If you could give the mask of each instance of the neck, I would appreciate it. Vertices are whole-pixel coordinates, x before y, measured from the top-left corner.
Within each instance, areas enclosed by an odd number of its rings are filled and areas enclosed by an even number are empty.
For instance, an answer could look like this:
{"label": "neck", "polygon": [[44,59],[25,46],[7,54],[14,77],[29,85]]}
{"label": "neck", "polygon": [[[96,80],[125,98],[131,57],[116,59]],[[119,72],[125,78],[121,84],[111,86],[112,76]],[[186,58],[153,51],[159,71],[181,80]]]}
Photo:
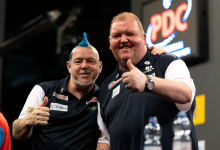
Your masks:
{"label": "neck", "polygon": [[94,85],[94,84],[87,86],[83,86],[77,85],[74,81],[70,79],[68,83],[68,91],[71,93],[79,99],[84,95],[92,90],[92,89]]}
{"label": "neck", "polygon": [[126,65],[123,65],[119,64],[119,68],[123,71],[127,71],[125,72],[129,71],[128,66],[127,68],[127,63],[125,62],[124,64]]}
{"label": "neck", "polygon": [[[119,62],[119,68],[123,71],[130,71],[128,67],[127,66],[127,60],[122,60],[117,62]],[[137,59],[135,60],[137,61],[131,60],[133,65],[135,66],[136,65],[141,61],[146,54],[147,52],[147,47],[144,52],[143,50],[142,56],[141,54],[140,57]]]}

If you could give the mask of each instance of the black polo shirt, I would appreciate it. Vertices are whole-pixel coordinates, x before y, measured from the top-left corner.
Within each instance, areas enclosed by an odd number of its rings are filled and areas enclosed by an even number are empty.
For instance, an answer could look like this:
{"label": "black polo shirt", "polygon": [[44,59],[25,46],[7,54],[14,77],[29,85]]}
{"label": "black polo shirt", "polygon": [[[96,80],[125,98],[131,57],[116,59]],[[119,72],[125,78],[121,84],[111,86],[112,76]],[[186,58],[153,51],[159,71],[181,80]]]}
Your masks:
{"label": "black polo shirt", "polygon": [[[147,123],[150,116],[157,116],[158,122],[162,128],[162,138],[161,136],[162,148],[164,150],[172,150],[173,132],[172,127],[174,119],[176,119],[178,111],[179,111],[175,104],[175,103],[170,102],[163,99],[150,93],[145,92],[139,93],[132,93],[127,90],[122,82],[121,76],[124,73],[117,64],[117,68],[113,74],[111,75],[103,82],[98,99],[100,103],[101,115],[103,120],[106,124],[110,135],[110,139],[111,149],[116,150],[143,150],[144,142],[145,141],[144,134],[144,128]],[[166,70],[170,63],[174,61],[180,59],[174,55],[166,54],[159,55],[154,56],[150,54],[149,50],[144,57],[136,66],[139,70],[143,72],[147,75],[152,75],[157,77],[164,78]],[[192,143],[193,150],[198,150],[198,145],[195,130],[193,124],[193,114],[195,107],[195,100],[194,100],[190,110],[187,113],[188,116],[192,125],[191,129],[191,133]]]}
{"label": "black polo shirt", "polygon": [[[46,126],[34,127],[32,137],[33,135],[33,139],[32,150],[53,150],[57,149],[62,150],[95,150],[97,145],[97,141],[100,134],[97,123],[97,98],[99,91],[98,86],[94,85],[93,89],[88,93],[79,99],[69,92],[67,88],[68,83],[70,76],[69,76],[62,80],[58,81],[45,82],[38,84],[43,90],[43,91],[48,98],[48,103],[46,106],[50,108],[50,115],[48,123]],[[34,92],[31,93],[34,94]]]}

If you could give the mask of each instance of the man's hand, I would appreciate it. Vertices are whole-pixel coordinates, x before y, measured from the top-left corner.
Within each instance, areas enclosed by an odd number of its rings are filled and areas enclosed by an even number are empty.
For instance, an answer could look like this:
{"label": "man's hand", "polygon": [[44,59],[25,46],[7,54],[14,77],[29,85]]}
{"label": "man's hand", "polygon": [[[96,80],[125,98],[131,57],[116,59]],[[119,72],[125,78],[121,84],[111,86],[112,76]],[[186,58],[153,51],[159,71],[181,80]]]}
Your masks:
{"label": "man's hand", "polygon": [[49,118],[50,114],[49,111],[51,110],[47,107],[45,107],[48,102],[48,97],[44,97],[44,99],[41,104],[40,104],[36,107],[35,107],[33,112],[30,114],[28,116],[27,120],[29,121],[29,125],[37,127],[37,126],[41,126],[49,124],[48,123]]}
{"label": "man's hand", "polygon": [[21,119],[16,119],[13,123],[12,134],[15,140],[22,141],[26,140],[32,135],[32,131],[34,126],[36,127],[46,125],[48,124],[49,117],[50,115],[49,110],[51,110],[47,107],[45,107],[48,102],[48,97],[44,97],[44,99],[41,104],[34,108],[34,111],[30,113],[30,114],[25,117]]}
{"label": "man's hand", "polygon": [[133,93],[138,92],[143,92],[145,87],[145,82],[146,84],[147,78],[145,74],[144,74],[132,64],[131,59],[128,59],[127,63],[128,69],[131,71],[123,73],[122,75],[123,81],[122,81],[125,85],[125,86],[129,91]]}
{"label": "man's hand", "polygon": [[163,48],[161,48],[158,46],[154,47],[156,46],[151,46],[150,48],[152,56],[153,55],[161,55],[162,53],[167,54],[168,54],[170,53]]}

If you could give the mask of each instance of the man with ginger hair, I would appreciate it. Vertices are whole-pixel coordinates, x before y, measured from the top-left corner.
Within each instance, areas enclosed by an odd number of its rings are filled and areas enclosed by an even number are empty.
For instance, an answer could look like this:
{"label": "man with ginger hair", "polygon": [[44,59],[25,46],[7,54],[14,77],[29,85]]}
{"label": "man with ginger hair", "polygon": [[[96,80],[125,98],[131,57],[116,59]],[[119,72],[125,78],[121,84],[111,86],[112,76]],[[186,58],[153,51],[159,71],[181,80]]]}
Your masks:
{"label": "man with ginger hair", "polygon": [[145,139],[144,134],[144,128],[148,121],[149,117],[156,116],[162,129],[162,135],[161,140],[163,150],[171,150],[174,135],[172,127],[173,123],[177,116],[178,111],[186,111],[191,125],[191,132],[190,136],[192,140],[192,150],[198,150],[198,143],[195,130],[193,123],[193,115],[195,107],[195,86],[187,67],[184,62],[176,56],[171,54],[151,55],[146,45],[146,35],[139,19],[133,13],[123,12],[113,18],[111,23],[109,39],[110,49],[118,63],[117,67],[114,73],[109,76],[102,84],[98,99],[100,104],[98,122],[105,122],[106,128],[101,125],[100,126],[103,136],[106,140],[110,141],[111,149],[116,150],[143,150],[144,143]]}

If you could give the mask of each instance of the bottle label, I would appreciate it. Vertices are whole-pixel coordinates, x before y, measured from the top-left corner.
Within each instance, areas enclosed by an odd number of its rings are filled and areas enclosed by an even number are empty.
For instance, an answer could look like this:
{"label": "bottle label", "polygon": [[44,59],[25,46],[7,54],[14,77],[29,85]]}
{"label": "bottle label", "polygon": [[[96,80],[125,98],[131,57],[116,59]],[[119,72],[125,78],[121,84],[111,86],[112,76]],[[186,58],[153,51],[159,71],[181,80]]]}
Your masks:
{"label": "bottle label", "polygon": [[181,150],[181,145],[183,144],[179,141],[174,141],[173,144],[173,148],[171,149],[176,150]]}
{"label": "bottle label", "polygon": [[159,146],[144,146],[144,149],[142,150],[161,150],[163,149]]}
{"label": "bottle label", "polygon": [[182,149],[180,150],[192,150],[191,146],[191,142],[182,142]]}
{"label": "bottle label", "polygon": [[191,146],[191,142],[186,142],[176,141],[174,142],[173,143],[173,150],[192,150]]}

